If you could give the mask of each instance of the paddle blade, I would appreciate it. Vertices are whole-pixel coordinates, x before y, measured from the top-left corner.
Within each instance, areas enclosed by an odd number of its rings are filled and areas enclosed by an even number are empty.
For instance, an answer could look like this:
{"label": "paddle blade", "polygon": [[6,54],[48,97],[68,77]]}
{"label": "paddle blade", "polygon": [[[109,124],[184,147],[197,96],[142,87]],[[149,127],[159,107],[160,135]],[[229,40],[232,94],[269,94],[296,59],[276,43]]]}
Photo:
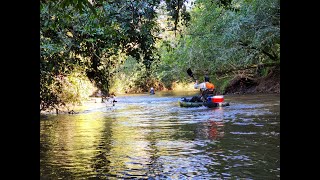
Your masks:
{"label": "paddle blade", "polygon": [[190,77],[193,77],[193,74],[191,69],[189,67],[187,71],[187,72]]}

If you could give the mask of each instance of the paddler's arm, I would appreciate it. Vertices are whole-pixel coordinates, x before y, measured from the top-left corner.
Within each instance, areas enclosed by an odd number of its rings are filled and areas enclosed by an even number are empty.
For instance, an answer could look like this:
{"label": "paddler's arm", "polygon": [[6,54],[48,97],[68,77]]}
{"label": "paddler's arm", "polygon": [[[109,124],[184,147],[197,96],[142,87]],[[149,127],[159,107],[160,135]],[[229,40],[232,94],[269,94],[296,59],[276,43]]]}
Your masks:
{"label": "paddler's arm", "polygon": [[194,85],[194,88],[197,89],[201,86],[198,84],[198,80],[197,79]]}

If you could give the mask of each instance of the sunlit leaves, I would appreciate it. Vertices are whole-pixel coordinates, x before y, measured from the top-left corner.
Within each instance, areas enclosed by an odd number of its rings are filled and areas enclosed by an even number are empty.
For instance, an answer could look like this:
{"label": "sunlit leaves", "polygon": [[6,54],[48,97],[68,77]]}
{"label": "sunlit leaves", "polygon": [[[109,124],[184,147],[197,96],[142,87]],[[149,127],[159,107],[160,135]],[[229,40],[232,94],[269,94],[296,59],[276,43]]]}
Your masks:
{"label": "sunlit leaves", "polygon": [[167,70],[168,67],[175,69],[168,72],[172,80],[182,78],[181,76],[188,76],[184,73],[177,74],[172,72],[185,72],[187,68],[191,67],[193,71],[202,77],[204,69],[208,69],[211,73],[211,77],[215,75],[213,72],[255,64],[280,61],[280,4],[278,0],[258,0],[252,1],[244,0],[222,1],[218,0],[214,1],[210,0],[197,0],[191,12],[191,19],[190,24],[183,37],[179,39],[179,43],[175,49],[165,48],[168,50],[162,49],[162,62],[159,68],[160,77],[164,77],[162,70]]}
{"label": "sunlit leaves", "polygon": [[61,88],[58,88],[59,91],[52,89],[54,87],[61,87],[66,85],[66,81],[60,81],[59,78],[66,78],[78,67],[82,67],[82,73],[87,75],[98,88],[107,93],[110,86],[110,82],[114,75],[114,70],[121,62],[118,58],[120,54],[125,53],[134,57],[139,61],[143,62],[148,69],[156,57],[155,53],[153,32],[157,31],[155,20],[156,15],[155,8],[160,1],[147,0],[141,1],[103,1],[98,0],[94,1],[84,0],[62,0],[60,1],[41,1],[40,8],[40,46],[41,50],[40,57],[40,76],[42,85],[40,95],[41,102],[45,108],[70,99],[75,99],[75,96],[68,95],[69,98],[61,98]]}

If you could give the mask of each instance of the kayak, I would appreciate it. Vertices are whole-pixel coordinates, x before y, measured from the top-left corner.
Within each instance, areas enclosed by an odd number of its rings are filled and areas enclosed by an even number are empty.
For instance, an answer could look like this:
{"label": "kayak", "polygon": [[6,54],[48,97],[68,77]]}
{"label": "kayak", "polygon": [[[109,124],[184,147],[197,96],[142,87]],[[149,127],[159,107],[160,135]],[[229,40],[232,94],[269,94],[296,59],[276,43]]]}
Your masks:
{"label": "kayak", "polygon": [[191,99],[181,98],[178,102],[181,108],[182,107],[197,107],[204,106],[209,108],[220,107],[228,106],[231,105],[227,102],[222,102],[224,101],[223,97],[219,96],[212,96],[214,97],[209,97],[207,102],[192,102],[188,101]]}
{"label": "kayak", "polygon": [[183,100],[179,100],[178,102],[181,108],[182,107],[198,107],[203,106],[203,102],[188,102]]}
{"label": "kayak", "polygon": [[203,105],[210,108],[217,107],[221,107],[230,106],[229,102],[214,103],[209,103],[211,102],[207,103],[203,103]]}
{"label": "kayak", "polygon": [[229,106],[231,105],[227,102],[218,103],[208,102],[189,102],[181,100],[178,101],[178,102],[181,108],[182,107],[198,107],[203,106],[211,108],[216,107],[222,107]]}

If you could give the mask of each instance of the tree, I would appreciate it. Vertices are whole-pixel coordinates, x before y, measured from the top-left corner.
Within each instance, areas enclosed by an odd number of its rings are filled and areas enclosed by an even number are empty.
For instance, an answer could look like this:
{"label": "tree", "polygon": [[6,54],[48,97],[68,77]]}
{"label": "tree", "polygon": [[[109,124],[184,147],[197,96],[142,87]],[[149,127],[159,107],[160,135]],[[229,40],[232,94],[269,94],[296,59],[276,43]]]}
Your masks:
{"label": "tree", "polygon": [[[158,57],[155,46],[156,37],[154,35],[158,30],[156,20],[156,7],[160,4],[160,0],[145,0],[141,1],[123,0],[106,1],[98,0],[94,1],[82,0],[47,1],[43,0],[40,5],[40,46],[41,50],[40,59],[40,102],[41,110],[65,103],[59,96],[64,82],[63,79],[71,74],[75,68],[81,68],[83,72],[103,93],[108,94],[111,81],[116,72],[116,67],[123,63],[119,56],[125,55],[134,57],[138,62],[142,62],[147,69],[146,74],[150,74],[151,65]],[[173,4],[176,1],[166,1]]]}
{"label": "tree", "polygon": [[[209,70],[211,77],[215,77],[223,75],[231,69],[236,70],[242,70],[246,68],[269,66],[270,65],[279,65],[280,61],[280,2],[277,0],[257,0],[253,1],[245,0],[223,1],[201,0],[197,0],[190,13],[191,17],[190,25],[185,30],[175,48],[168,50],[163,49],[161,56],[161,63],[162,70],[170,66],[171,72],[185,72],[190,66],[200,79],[204,74],[204,70]],[[179,73],[171,74],[176,77],[171,79],[182,79]],[[229,74],[232,78],[233,74]]]}

